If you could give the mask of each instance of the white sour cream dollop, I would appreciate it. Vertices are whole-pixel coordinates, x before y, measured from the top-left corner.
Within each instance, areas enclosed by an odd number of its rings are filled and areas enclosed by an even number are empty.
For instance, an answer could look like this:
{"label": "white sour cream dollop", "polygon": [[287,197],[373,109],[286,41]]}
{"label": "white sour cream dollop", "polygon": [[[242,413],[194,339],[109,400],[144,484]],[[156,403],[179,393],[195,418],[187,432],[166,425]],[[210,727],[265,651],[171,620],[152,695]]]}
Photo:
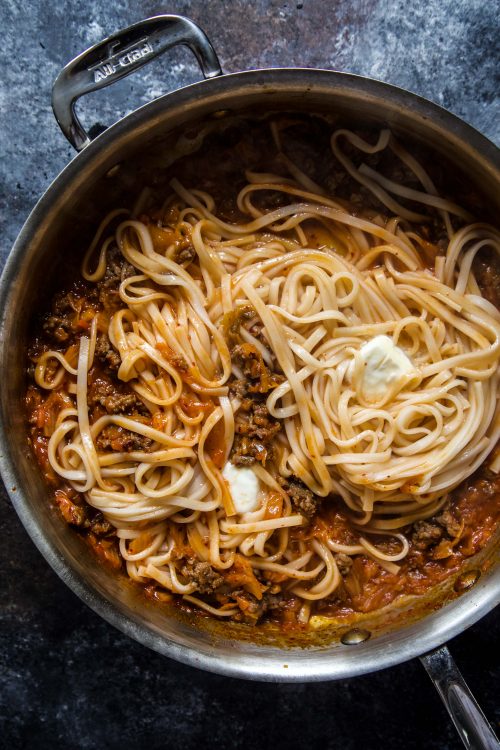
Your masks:
{"label": "white sour cream dollop", "polygon": [[383,335],[378,335],[361,346],[359,353],[363,361],[363,371],[361,381],[361,391],[366,400],[378,402],[385,398],[389,390],[393,396],[406,384],[418,375],[413,363],[403,350],[394,344],[390,337]]}
{"label": "white sour cream dollop", "polygon": [[227,462],[223,469],[222,474],[228,485],[235,509],[238,514],[255,511],[259,505],[258,493],[259,495],[259,480],[251,468],[245,467],[239,467]]}

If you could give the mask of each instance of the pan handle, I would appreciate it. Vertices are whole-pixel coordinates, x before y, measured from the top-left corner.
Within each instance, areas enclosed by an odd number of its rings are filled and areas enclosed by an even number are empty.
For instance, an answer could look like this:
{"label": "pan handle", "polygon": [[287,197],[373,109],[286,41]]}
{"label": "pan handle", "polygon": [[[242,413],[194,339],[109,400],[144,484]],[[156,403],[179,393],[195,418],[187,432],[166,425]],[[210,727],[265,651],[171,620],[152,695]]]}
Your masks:
{"label": "pan handle", "polygon": [[52,93],[52,106],[56,119],[64,134],[78,152],[92,141],[75,113],[75,104],[79,97],[109,85],[133,72],[154,58],[176,45],[186,45],[192,50],[197,59],[205,78],[216,77],[222,73],[216,53],[204,32],[193,22],[185,17],[173,15],[158,15],[144,20],[116,33],[85,51],[65,66],[54,82]]}
{"label": "pan handle", "polygon": [[442,646],[420,657],[421,662],[435,686],[467,750],[500,750],[500,744],[490,725],[469,689],[452,656],[447,646]]}

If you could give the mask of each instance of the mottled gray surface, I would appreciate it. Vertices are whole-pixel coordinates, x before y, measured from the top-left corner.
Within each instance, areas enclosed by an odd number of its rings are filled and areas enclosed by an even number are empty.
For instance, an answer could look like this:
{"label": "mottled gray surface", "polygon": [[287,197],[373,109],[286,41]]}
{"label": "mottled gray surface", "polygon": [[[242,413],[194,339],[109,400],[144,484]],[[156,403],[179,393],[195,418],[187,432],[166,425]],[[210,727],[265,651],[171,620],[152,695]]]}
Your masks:
{"label": "mottled gray surface", "polygon": [[[225,72],[262,67],[299,66],[330,68],[370,76],[413,90],[458,114],[498,144],[500,137],[498,97],[498,20],[500,4],[494,0],[364,0],[305,0],[301,2],[226,0],[186,0],[170,3],[118,1],[111,3],[34,0],[29,6],[19,0],[1,1],[4,31],[1,52],[2,158],[0,178],[5,185],[9,205],[1,213],[2,254],[7,252],[34,201],[73,154],[55,125],[50,106],[50,87],[61,66],[82,50],[116,30],[149,15],[168,12],[186,14],[201,25],[213,41]],[[114,87],[88,97],[81,105],[85,121],[109,124],[119,115],[169,90],[193,82],[201,76],[190,51],[177,48],[134,78],[127,78]]]}
{"label": "mottled gray surface", "polygon": [[[457,748],[461,747],[425,675],[415,662],[375,675],[328,685],[255,685],[200,673],[165,660],[125,638],[93,614],[68,591],[33,548],[2,491],[0,525],[1,548],[0,747],[13,748],[133,748],[260,747],[394,748]],[[187,0],[169,3],[117,1],[106,5],[98,0],[56,2],[4,0],[0,4],[2,35],[1,51],[0,208],[2,263],[32,205],[73,154],[54,123],[50,107],[50,86],[61,66],[82,49],[121,27],[159,12],[185,13],[199,23],[213,40],[225,72],[268,66],[311,66],[337,69],[372,76],[410,89],[454,111],[497,143],[500,139],[498,96],[498,2],[479,0],[355,0],[287,2]],[[138,75],[87,99],[80,107],[86,124],[111,123],[116,116],[166,91],[199,79],[199,72],[189,51],[177,49]],[[492,721],[500,721],[498,699],[500,621],[494,613],[452,643],[453,652]]]}

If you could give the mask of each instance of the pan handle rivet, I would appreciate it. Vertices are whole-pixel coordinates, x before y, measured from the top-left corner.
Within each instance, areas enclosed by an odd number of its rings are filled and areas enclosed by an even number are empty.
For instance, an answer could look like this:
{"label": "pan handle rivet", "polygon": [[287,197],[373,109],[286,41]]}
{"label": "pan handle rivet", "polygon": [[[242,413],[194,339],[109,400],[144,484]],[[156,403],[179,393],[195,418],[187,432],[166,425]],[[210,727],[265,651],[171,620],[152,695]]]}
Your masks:
{"label": "pan handle rivet", "polygon": [[354,628],[344,633],[341,638],[341,642],[345,645],[356,645],[363,642],[367,640],[371,637],[371,632],[365,629],[358,628]]}
{"label": "pan handle rivet", "polygon": [[480,577],[481,573],[479,570],[469,570],[459,575],[456,580],[454,584],[454,588],[456,592],[463,592],[473,587]]}

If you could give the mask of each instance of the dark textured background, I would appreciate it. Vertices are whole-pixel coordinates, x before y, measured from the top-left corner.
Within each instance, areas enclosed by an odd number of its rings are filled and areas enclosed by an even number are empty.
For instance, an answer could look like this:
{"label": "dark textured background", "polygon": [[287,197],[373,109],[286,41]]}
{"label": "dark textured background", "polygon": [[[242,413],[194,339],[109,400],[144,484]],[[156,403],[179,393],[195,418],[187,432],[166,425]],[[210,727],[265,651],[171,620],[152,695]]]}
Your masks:
{"label": "dark textured background", "polygon": [[[2,488],[0,518],[0,748],[80,749],[232,747],[283,748],[324,747],[344,750],[417,748],[456,749],[461,747],[434,690],[417,661],[358,679],[326,684],[280,685],[245,683],[199,672],[164,659],[126,638],[91,612],[62,584],[29,541]],[[34,202],[73,154],[58,130],[50,109],[50,89],[57,72],[72,56],[116,30],[149,15],[168,12],[184,13],[199,23],[213,40],[225,72],[268,66],[303,66],[333,68],[367,75],[411,89],[454,111],[497,143],[500,139],[498,92],[498,2],[488,0],[353,0],[288,2],[197,0],[170,3],[88,0],[50,2],[1,0],[0,95],[0,230],[2,263]],[[118,116],[166,91],[199,79],[199,72],[188,50],[177,49],[138,75],[87,99],[81,107],[85,123],[110,123]],[[499,688],[500,618],[494,612],[450,644],[452,652],[497,732],[500,724]]]}

